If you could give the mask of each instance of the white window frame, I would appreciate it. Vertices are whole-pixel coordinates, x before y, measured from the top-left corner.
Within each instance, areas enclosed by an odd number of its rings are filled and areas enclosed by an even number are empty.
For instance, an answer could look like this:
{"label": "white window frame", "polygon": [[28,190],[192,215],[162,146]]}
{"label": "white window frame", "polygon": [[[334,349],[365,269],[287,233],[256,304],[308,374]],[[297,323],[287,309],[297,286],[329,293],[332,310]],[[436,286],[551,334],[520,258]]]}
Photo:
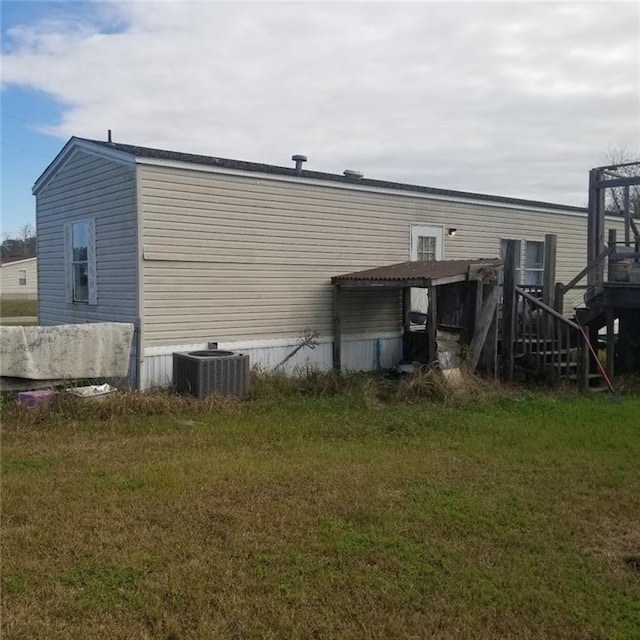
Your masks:
{"label": "white window frame", "polygon": [[[419,237],[436,237],[435,260],[444,260],[444,225],[437,225],[410,224],[410,247],[409,258],[413,261],[418,260]],[[411,310],[420,313],[427,313],[429,305],[428,289],[420,288],[411,288]]]}
{"label": "white window frame", "polygon": [[18,272],[18,286],[27,286],[27,270],[25,269],[19,269]]}
{"label": "white window frame", "polygon": [[[95,222],[94,218],[81,218],[66,222],[64,229],[65,255],[65,267],[66,301],[69,304],[80,305],[98,305],[98,299],[96,269]],[[73,232],[73,224],[83,223],[87,224],[87,257],[88,291],[87,300],[76,300],[74,294],[74,287]]]}
{"label": "white window frame", "polygon": [[[544,241],[536,238],[527,238],[521,239],[510,237],[501,237],[499,249],[501,259],[504,259],[503,243],[510,240],[515,240],[519,245],[519,259],[516,268],[516,284],[519,286],[542,286],[542,277],[540,278],[541,282],[537,285],[526,285],[527,277],[527,273],[544,273]],[[527,243],[534,243],[542,245],[543,259],[541,268],[527,268]]]}
{"label": "white window frame", "polygon": [[412,224],[410,231],[410,260],[418,260],[418,239],[424,236],[436,238],[436,243],[435,260],[440,260],[444,259],[444,226],[440,225],[432,225]]}
{"label": "white window frame", "polygon": [[[524,262],[523,270],[522,271],[524,284],[527,286],[528,274],[539,274],[535,279],[540,281],[532,286],[543,286],[544,262],[544,253],[545,245],[544,241],[534,240],[523,240],[525,249],[523,258]],[[542,261],[539,267],[533,267],[527,266],[527,262],[529,251],[529,245],[531,244],[541,245],[542,255]]]}

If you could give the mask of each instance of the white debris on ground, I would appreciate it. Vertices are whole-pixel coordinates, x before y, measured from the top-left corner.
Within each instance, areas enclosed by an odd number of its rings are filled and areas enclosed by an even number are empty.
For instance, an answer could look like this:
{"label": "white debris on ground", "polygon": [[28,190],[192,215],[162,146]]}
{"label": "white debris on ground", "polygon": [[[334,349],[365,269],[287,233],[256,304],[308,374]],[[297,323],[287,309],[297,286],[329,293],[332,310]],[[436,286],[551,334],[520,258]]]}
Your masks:
{"label": "white debris on ground", "polygon": [[66,391],[75,396],[82,398],[88,398],[101,397],[112,393],[116,391],[116,388],[106,383],[101,385],[92,385],[77,387],[67,388]]}

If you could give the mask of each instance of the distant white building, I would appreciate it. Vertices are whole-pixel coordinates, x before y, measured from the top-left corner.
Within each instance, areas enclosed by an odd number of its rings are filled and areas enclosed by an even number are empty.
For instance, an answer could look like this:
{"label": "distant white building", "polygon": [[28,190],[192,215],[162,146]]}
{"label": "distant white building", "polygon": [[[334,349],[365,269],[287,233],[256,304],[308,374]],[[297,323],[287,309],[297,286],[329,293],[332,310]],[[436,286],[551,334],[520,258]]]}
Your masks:
{"label": "distant white building", "polygon": [[7,299],[24,299],[33,300],[37,299],[37,257],[21,259],[12,258],[3,261],[0,267],[0,297]]}

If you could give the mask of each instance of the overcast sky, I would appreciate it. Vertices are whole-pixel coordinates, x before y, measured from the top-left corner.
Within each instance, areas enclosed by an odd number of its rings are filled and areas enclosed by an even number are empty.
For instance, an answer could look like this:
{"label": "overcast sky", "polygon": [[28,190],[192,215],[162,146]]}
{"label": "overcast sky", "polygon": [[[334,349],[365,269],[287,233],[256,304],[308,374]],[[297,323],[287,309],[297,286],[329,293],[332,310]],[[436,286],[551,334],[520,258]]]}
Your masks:
{"label": "overcast sky", "polygon": [[640,15],[637,3],[318,3],[110,2],[89,3],[3,3],[3,215],[5,232],[32,218],[31,185],[70,135],[104,139],[110,127],[116,141],[289,166],[292,152],[310,156],[306,168],[340,173],[346,167],[363,171],[367,177],[581,205],[586,203],[587,169],[601,163],[606,150],[623,146],[636,156],[640,147]]}

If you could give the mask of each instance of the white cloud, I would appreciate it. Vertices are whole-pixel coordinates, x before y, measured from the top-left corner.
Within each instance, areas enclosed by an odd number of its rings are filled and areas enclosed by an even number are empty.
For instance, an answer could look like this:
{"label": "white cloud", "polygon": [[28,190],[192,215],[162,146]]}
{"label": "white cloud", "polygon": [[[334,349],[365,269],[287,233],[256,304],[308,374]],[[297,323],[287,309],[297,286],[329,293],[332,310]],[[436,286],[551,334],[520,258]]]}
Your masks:
{"label": "white cloud", "polygon": [[347,167],[360,169],[371,177],[584,205],[586,173],[609,147],[620,144],[638,150],[640,125],[638,6],[631,4],[484,4],[269,4],[113,2],[94,6],[94,13],[80,19],[70,16],[13,30],[11,50],[3,58],[3,81],[45,91],[67,106],[62,121],[48,128],[53,135],[103,138],[110,127],[117,141],[286,165],[292,152],[303,152],[311,158],[307,168],[338,172]]}

